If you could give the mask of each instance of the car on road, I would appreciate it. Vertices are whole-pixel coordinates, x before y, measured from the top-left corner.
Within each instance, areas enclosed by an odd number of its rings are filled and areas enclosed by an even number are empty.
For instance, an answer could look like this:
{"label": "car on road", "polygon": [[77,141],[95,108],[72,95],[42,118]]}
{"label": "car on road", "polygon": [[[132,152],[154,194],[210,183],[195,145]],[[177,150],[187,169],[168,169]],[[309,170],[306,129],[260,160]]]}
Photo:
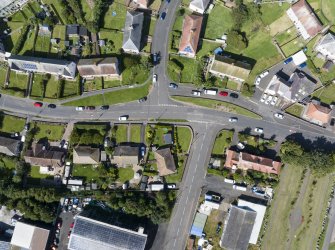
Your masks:
{"label": "car on road", "polygon": [[220,91],[219,94],[219,96],[228,96],[228,92],[226,91]]}
{"label": "car on road", "polygon": [[265,102],[268,96],[266,93],[264,93],[260,100],[261,102]]}
{"label": "car on road", "polygon": [[48,108],[55,109],[56,107],[56,105],[54,104],[50,104],[49,103]]}
{"label": "car on road", "polygon": [[162,12],[161,16],[160,17],[161,20],[164,20],[166,16],[166,12]]}
{"label": "car on road", "polygon": [[159,52],[152,54],[153,65],[154,64],[155,65],[159,64],[160,60],[160,52]]}
{"label": "car on road", "polygon": [[238,141],[237,147],[238,149],[242,150],[246,147],[245,146],[243,143],[239,142]]}
{"label": "car on road", "polygon": [[200,96],[201,94],[201,92],[197,90],[192,90],[192,95],[196,96]]}
{"label": "car on road", "polygon": [[83,111],[85,108],[86,107],[80,106],[79,106],[74,109],[77,111]]}
{"label": "car on road", "polygon": [[145,97],[143,97],[139,99],[138,102],[138,103],[142,103],[145,102],[147,98]]}
{"label": "car on road", "polygon": [[235,117],[231,117],[230,119],[229,117],[229,122],[237,122],[238,120],[239,119]]}
{"label": "car on road", "polygon": [[100,109],[103,110],[108,110],[109,109],[109,105],[103,105],[103,107],[102,105]]}
{"label": "car on road", "polygon": [[230,93],[230,97],[234,98],[235,99],[239,97],[238,94],[234,93]]}
{"label": "car on road", "polygon": [[269,74],[269,71],[265,71],[258,76],[261,78],[263,78]]}
{"label": "car on road", "polygon": [[256,127],[254,130],[256,133],[262,134],[263,132],[263,128]]}
{"label": "car on road", "polygon": [[293,61],[293,59],[294,58],[291,57],[287,58],[284,62],[285,66],[286,65]]}
{"label": "car on road", "polygon": [[171,83],[170,82],[169,87],[173,89],[177,89],[178,87],[178,85],[174,83]]}
{"label": "car on road", "polygon": [[167,187],[169,189],[175,189],[176,188],[176,184],[168,184]]}
{"label": "car on road", "polygon": [[157,81],[157,74],[154,74],[153,77],[153,83],[156,83]]}
{"label": "car on road", "polygon": [[260,84],[261,78],[259,75],[256,79],[255,84],[257,86]]}
{"label": "car on road", "polygon": [[143,145],[140,150],[142,158],[143,156],[144,158],[145,152],[145,148]]}
{"label": "car on road", "polygon": [[72,222],[70,226],[70,228],[71,230],[74,226],[74,222]]}
{"label": "car on road", "polygon": [[95,107],[93,106],[88,106],[87,105],[86,110],[95,110]]}
{"label": "car on road", "polygon": [[128,119],[128,115],[124,115],[119,117],[119,121],[127,121]]}
{"label": "car on road", "polygon": [[274,96],[272,102],[271,100],[271,105],[273,105],[273,106],[277,103],[278,97]]}
{"label": "car on road", "polygon": [[36,107],[42,107],[43,105],[43,103],[39,102],[35,102],[34,105]]}
{"label": "car on road", "polygon": [[71,231],[69,231],[68,234],[67,238],[68,236],[68,240],[69,239],[71,235]]}
{"label": "car on road", "polygon": [[274,116],[275,117],[279,119],[283,119],[284,117],[284,115],[280,113],[275,113]]}

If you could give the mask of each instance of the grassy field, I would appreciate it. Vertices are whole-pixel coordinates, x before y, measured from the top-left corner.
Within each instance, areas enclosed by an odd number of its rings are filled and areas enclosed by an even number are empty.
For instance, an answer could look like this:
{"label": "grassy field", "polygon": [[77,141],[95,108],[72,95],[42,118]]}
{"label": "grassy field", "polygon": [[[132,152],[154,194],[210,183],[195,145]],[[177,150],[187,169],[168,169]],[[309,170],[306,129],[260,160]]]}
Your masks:
{"label": "grassy field", "polygon": [[205,33],[204,37],[206,38],[213,39],[219,38],[224,34],[228,32],[232,27],[233,26],[233,22],[231,14],[231,10],[222,6],[221,4],[216,4],[215,6],[210,13],[207,21]]}
{"label": "grassy field", "polygon": [[128,167],[124,168],[118,168],[118,176],[119,176],[117,180],[118,181],[122,183],[123,183],[127,181],[128,181],[134,177],[134,172],[132,168],[131,167]]}
{"label": "grassy field", "polygon": [[34,125],[38,130],[38,131],[35,136],[35,140],[39,140],[43,138],[48,138],[48,140],[53,141],[60,141],[62,138],[63,134],[65,130],[65,125],[48,123],[43,123],[35,122]]}
{"label": "grassy field", "polygon": [[146,84],[146,85],[139,87],[128,89],[123,90],[119,90],[102,94],[92,96],[84,98],[78,100],[65,103],[64,105],[69,106],[90,106],[90,105],[94,106],[107,105],[107,104],[111,105],[119,103],[123,103],[137,100],[148,95],[149,91],[150,84]]}
{"label": "grassy field", "polygon": [[[159,146],[167,145],[166,144],[164,140],[164,135],[173,130],[173,126],[171,125],[159,125],[161,126],[156,126],[156,130],[154,141],[153,139],[153,144],[157,144]],[[173,139],[173,136],[172,137]]]}
{"label": "grassy field", "polygon": [[104,48],[103,46],[101,50],[102,54],[108,54],[112,52],[113,53],[118,53],[119,51],[122,47],[123,40],[123,36],[122,32],[117,32],[111,31],[103,30],[99,32],[99,38],[105,40],[106,42],[108,41],[112,41],[114,45],[114,48],[111,50],[106,50],[105,46]]}
{"label": "grassy field", "polygon": [[313,97],[314,96],[320,99],[322,103],[330,104],[335,101],[335,84],[331,84],[326,87],[319,90],[314,93],[313,92]]}
{"label": "grassy field", "polygon": [[331,0],[323,0],[321,1],[322,5],[322,10],[326,18],[334,24],[335,22],[335,15],[334,17],[335,9],[335,1]]}
{"label": "grassy field", "polygon": [[19,132],[23,130],[25,123],[25,119],[13,116],[1,114],[0,112],[0,131],[6,133],[8,133]]}
{"label": "grassy field", "polygon": [[9,84],[9,88],[13,89],[20,92],[25,92],[27,87],[28,79],[28,75],[26,74],[16,73],[15,71],[11,71],[10,73]]}
{"label": "grassy field", "polygon": [[179,96],[175,96],[172,98],[178,101],[190,103],[199,106],[215,109],[226,112],[243,115],[255,119],[259,119],[263,118],[259,115],[242,107],[226,102],[208,99],[203,98],[183,97]]}
{"label": "grassy field", "polygon": [[130,141],[133,142],[140,143],[141,139],[141,125],[131,125],[131,132],[130,130],[131,134]]}
{"label": "grassy field", "polygon": [[0,70],[0,86],[2,87],[6,79],[6,75],[7,69],[1,67]]}
{"label": "grassy field", "polygon": [[[122,1],[120,0],[116,0],[118,1],[114,1],[109,7],[108,10],[105,14],[103,22],[103,26],[104,28],[120,30],[123,28],[124,28],[126,15],[126,7]],[[116,15],[114,17],[113,15],[113,11]]]}
{"label": "grassy field", "polygon": [[[302,175],[302,169],[298,167],[292,166],[285,166],[282,171],[279,184],[275,191],[275,196],[273,201],[272,201],[269,215],[269,219],[265,235],[263,239],[262,249],[268,249],[277,250],[285,249],[286,239],[289,228],[289,223],[288,221],[291,209],[291,202],[296,198],[296,194],[299,190],[299,181]],[[272,236],[276,235],[276,237]]]}
{"label": "grassy field", "polygon": [[286,56],[287,57],[297,52],[302,49],[305,45],[305,44],[301,37],[297,37],[297,38],[282,46],[281,47],[282,50]]}
{"label": "grassy field", "polygon": [[[45,93],[45,98],[56,99],[57,97],[58,80],[55,76],[51,76],[49,80],[46,82]],[[43,75],[39,74],[34,74],[34,78],[31,92],[31,96],[38,97],[42,97],[42,91],[41,87],[40,82],[43,81]]]}
{"label": "grassy field", "polygon": [[226,88],[231,90],[235,90],[238,91],[239,89],[239,87],[240,85],[233,81],[229,80],[228,80]]}
{"label": "grassy field", "polygon": [[36,41],[34,45],[35,51],[34,55],[38,57],[40,56],[41,57],[46,56],[49,52],[50,46],[50,42],[51,36],[42,36],[38,35]]}
{"label": "grassy field", "polygon": [[64,88],[63,92],[64,90],[63,97],[65,97],[76,96],[77,94],[77,89],[78,83],[75,79],[75,81],[65,81]]}
{"label": "grassy field", "polygon": [[34,29],[29,31],[26,39],[22,48],[19,53],[19,55],[32,56],[34,55],[34,49],[35,43],[34,45],[35,35],[36,29]]}
{"label": "grassy field", "polygon": [[286,10],[291,6],[287,3],[283,3],[280,7],[278,4],[265,4],[261,5],[261,14],[262,12],[261,18],[263,22],[265,25],[269,25],[274,22],[283,15],[286,15]]}
{"label": "grassy field", "polygon": [[75,177],[83,177],[85,178],[85,182],[95,181],[99,180],[99,174],[97,170],[98,169],[93,168],[93,166],[91,165],[74,165],[73,168],[72,175]]}
{"label": "grassy field", "polygon": [[[165,177],[166,182],[169,183],[177,183],[181,182],[182,179],[185,166],[185,163],[180,166],[177,165],[177,173],[166,176]],[[178,161],[182,160],[185,161],[187,157],[179,155],[181,156],[178,156]]]}
{"label": "grassy field", "polygon": [[176,130],[177,135],[177,139],[181,147],[182,151],[186,153],[188,152],[189,146],[191,142],[192,134],[191,130],[187,127],[179,127],[179,126],[176,128],[177,132]]}
{"label": "grassy field", "polygon": [[15,162],[14,158],[8,157],[1,157],[0,160],[0,167],[3,168],[11,169],[15,169],[16,164],[16,160]]}
{"label": "grassy field", "polygon": [[280,33],[274,37],[275,39],[278,43],[281,46],[289,42],[290,41],[295,39],[298,35],[294,26],[293,26],[288,29]]}
{"label": "grassy field", "polygon": [[331,243],[329,246],[329,249],[327,250],[335,250],[335,243]]}
{"label": "grassy field", "polygon": [[304,108],[301,104],[295,103],[285,110],[285,112],[286,112],[294,116],[299,117],[300,117],[302,113]]}
{"label": "grassy field", "polygon": [[172,67],[168,63],[168,71],[169,75],[173,81],[185,83],[194,83],[196,80],[196,74],[195,74],[197,71],[199,66],[199,62],[196,60],[184,57],[178,56],[170,56],[170,60],[172,59],[178,61],[182,66],[183,64],[183,68],[180,73],[173,71]]}
{"label": "grassy field", "polygon": [[214,145],[212,150],[212,154],[217,155],[222,155],[229,146],[231,142],[233,137],[234,131],[226,130],[221,130],[216,137]]}
{"label": "grassy field", "polygon": [[14,45],[18,39],[18,38],[20,35],[20,30],[24,24],[23,22],[10,22],[12,21],[5,23],[8,25],[1,27],[0,26],[0,30],[2,33],[4,29],[8,27],[10,28],[12,32],[10,36],[8,36],[3,39],[3,43],[6,50],[6,51],[10,52],[13,49]]}
{"label": "grassy field", "polygon": [[58,18],[65,24],[66,24],[65,21],[66,19],[64,18],[62,8],[59,2],[60,1],[48,0],[47,0],[42,1],[46,4],[48,4],[55,13]]}
{"label": "grassy field", "polygon": [[119,124],[121,125],[117,125],[116,137],[116,141],[117,143],[128,142],[127,134],[128,128],[128,126],[127,125]]}
{"label": "grassy field", "polygon": [[204,40],[203,39],[201,45],[199,44],[198,48],[197,57],[200,57],[198,58],[208,55],[212,55],[215,49],[219,47],[220,44],[206,41]]}
{"label": "grassy field", "polygon": [[31,166],[30,176],[31,178],[42,179],[47,177],[50,175],[44,174],[40,174],[39,169],[41,168],[38,166]]}
{"label": "grassy field", "polygon": [[98,90],[101,90],[103,86],[102,85],[102,78],[100,78],[98,77],[93,80],[91,80],[85,81],[84,86],[84,91],[86,92]]}

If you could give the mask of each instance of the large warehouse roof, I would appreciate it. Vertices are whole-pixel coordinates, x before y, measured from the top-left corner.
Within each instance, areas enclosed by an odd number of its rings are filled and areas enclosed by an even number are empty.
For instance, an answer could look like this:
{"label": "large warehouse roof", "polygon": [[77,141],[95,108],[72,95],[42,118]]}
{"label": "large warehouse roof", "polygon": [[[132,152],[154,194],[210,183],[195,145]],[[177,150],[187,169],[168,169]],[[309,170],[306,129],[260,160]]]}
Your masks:
{"label": "large warehouse roof", "polygon": [[85,250],[89,249],[104,250],[144,250],[147,238],[147,235],[126,229],[101,222],[88,218],[81,216],[77,216],[75,222],[73,230],[69,241],[68,248],[70,250]]}

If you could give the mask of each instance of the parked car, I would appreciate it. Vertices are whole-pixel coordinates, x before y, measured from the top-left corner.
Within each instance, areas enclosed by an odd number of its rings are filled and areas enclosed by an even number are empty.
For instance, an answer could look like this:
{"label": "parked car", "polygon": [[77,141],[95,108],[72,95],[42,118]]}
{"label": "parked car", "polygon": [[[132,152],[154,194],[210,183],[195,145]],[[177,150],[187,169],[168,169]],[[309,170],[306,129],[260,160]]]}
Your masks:
{"label": "parked car", "polygon": [[161,20],[164,20],[166,16],[166,12],[162,12],[161,16],[160,17]]}
{"label": "parked car", "polygon": [[192,95],[196,96],[200,96],[201,94],[201,92],[196,90],[192,90]]}
{"label": "parked car", "polygon": [[175,189],[176,188],[176,184],[168,184],[167,187],[169,189]]}
{"label": "parked car", "polygon": [[13,133],[9,136],[13,138],[16,137],[17,137],[21,134],[18,132],[14,132],[16,133]]}
{"label": "parked car", "polygon": [[256,133],[262,134],[263,132],[263,128],[256,127],[254,130]]}
{"label": "parked car", "polygon": [[42,107],[43,105],[43,103],[39,102],[35,102],[34,105],[36,107]]}
{"label": "parked car", "polygon": [[156,83],[157,81],[157,74],[154,74],[153,77],[153,83]]}
{"label": "parked car", "polygon": [[156,65],[160,62],[160,52],[152,54],[152,56],[153,64]]}
{"label": "parked car", "polygon": [[121,116],[119,117],[119,121],[124,121],[128,120],[128,116],[126,115]]}
{"label": "parked car", "polygon": [[299,65],[300,70],[301,69],[306,67],[307,65],[307,63],[305,62]]}
{"label": "parked car", "polygon": [[28,131],[30,126],[29,123],[26,123],[24,127],[24,130],[27,131]]}
{"label": "parked car", "polygon": [[66,141],[63,146],[64,149],[67,149],[69,144],[69,143],[70,142]]}
{"label": "parked car", "polygon": [[141,156],[144,157],[145,153],[145,147],[143,147],[145,146],[141,147],[140,152],[141,152]]}
{"label": "parked car", "polygon": [[228,92],[226,91],[220,91],[219,94],[219,96],[228,96]]}
{"label": "parked car", "polygon": [[71,230],[74,226],[74,222],[72,222],[70,226],[70,228]]}
{"label": "parked car", "polygon": [[234,98],[234,99],[238,98],[238,94],[234,93],[230,93],[230,97]]}
{"label": "parked car", "polygon": [[260,84],[261,78],[259,75],[256,79],[255,84],[257,86]]}
{"label": "parked car", "polygon": [[109,105],[103,105],[103,107],[102,105],[100,109],[103,110],[108,110],[109,109]]}
{"label": "parked car", "polygon": [[173,89],[177,89],[178,87],[178,85],[174,83],[171,83],[170,82],[169,87]]}
{"label": "parked car", "polygon": [[243,150],[245,147],[246,146],[242,143],[240,141],[237,145],[237,148],[241,150]]}
{"label": "parked car", "polygon": [[55,109],[56,107],[56,105],[54,104],[50,104],[49,103],[48,108]]}
{"label": "parked car", "polygon": [[275,98],[274,96],[272,102],[271,100],[271,105],[273,105],[273,106],[277,103],[278,97],[275,96]]}
{"label": "parked car", "polygon": [[88,106],[87,105],[86,110],[95,110],[95,106]]}
{"label": "parked car", "polygon": [[275,113],[274,116],[275,117],[279,119],[283,119],[284,117],[284,115],[280,113]]}
{"label": "parked car", "polygon": [[293,59],[294,58],[291,57],[287,58],[284,62],[285,66],[286,65],[293,61]]}
{"label": "parked car", "polygon": [[231,117],[230,119],[229,117],[229,122],[237,122],[238,120],[239,119],[235,117]]}
{"label": "parked car", "polygon": [[71,231],[69,231],[68,234],[68,239],[69,239],[71,235]]}
{"label": "parked car", "polygon": [[142,103],[146,101],[147,98],[145,97],[141,98],[138,100],[138,103]]}
{"label": "parked car", "polygon": [[261,78],[263,78],[269,74],[269,71],[265,71],[258,76]]}
{"label": "parked car", "polygon": [[267,100],[268,95],[265,93],[264,93],[260,100],[261,102],[265,102],[266,98]]}
{"label": "parked car", "polygon": [[84,109],[84,107],[83,106],[79,106],[75,108],[77,112],[78,111],[83,111]]}
{"label": "parked car", "polygon": [[62,148],[65,143],[65,140],[61,140],[59,146],[59,148]]}
{"label": "parked car", "polygon": [[26,137],[24,135],[22,136],[21,137],[21,142],[25,142]]}

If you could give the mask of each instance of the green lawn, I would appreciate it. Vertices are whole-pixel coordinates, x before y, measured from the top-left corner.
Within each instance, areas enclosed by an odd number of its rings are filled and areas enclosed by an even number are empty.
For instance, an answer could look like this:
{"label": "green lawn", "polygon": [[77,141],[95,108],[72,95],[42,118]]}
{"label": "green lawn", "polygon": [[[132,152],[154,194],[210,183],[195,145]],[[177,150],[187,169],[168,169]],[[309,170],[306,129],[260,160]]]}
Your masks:
{"label": "green lawn", "polygon": [[127,181],[128,181],[134,177],[134,172],[132,168],[131,167],[128,167],[124,168],[118,168],[118,175],[119,177],[117,181],[121,182],[122,183],[126,182]]}
{"label": "green lawn", "polygon": [[76,96],[77,94],[78,84],[77,80],[71,81],[66,80],[64,86],[64,90],[63,97],[67,97]]}
{"label": "green lawn", "polygon": [[20,35],[20,30],[24,24],[23,22],[12,22],[10,21],[6,23],[8,25],[2,25],[4,26],[0,27],[0,31],[3,32],[4,29],[8,27],[11,28],[12,33],[11,35],[4,38],[3,43],[6,50],[10,52],[12,49],[17,40]]}
{"label": "green lawn", "polygon": [[123,103],[137,100],[143,97],[148,95],[150,84],[146,84],[146,85],[129,89],[119,90],[102,94],[92,96],[84,98],[78,100],[65,103],[64,105],[71,106],[90,106],[90,105],[94,106],[107,105],[107,104],[111,105],[119,103]]}
{"label": "green lawn", "polygon": [[329,246],[329,249],[327,250],[335,250],[335,243],[331,243]]}
{"label": "green lawn", "polygon": [[31,178],[42,179],[43,179],[49,176],[50,175],[44,174],[40,174],[39,171],[40,167],[38,166],[31,166],[31,170],[30,175]]}
{"label": "green lawn", "polygon": [[212,150],[212,154],[217,155],[223,155],[226,149],[229,147],[233,137],[234,131],[226,130],[221,130],[218,134],[215,140],[215,142]]}
{"label": "green lawn", "polygon": [[300,117],[303,111],[304,107],[300,104],[296,104],[298,103],[291,105],[290,107],[285,110],[285,112],[286,112],[294,116],[299,117]]}
{"label": "green lawn", "polygon": [[322,88],[314,93],[313,92],[313,96],[314,96],[320,99],[322,103],[330,104],[335,101],[335,84],[331,84],[324,88]]}
{"label": "green lawn", "polygon": [[[158,125],[157,124],[155,132],[156,130],[155,137],[153,143],[158,145],[159,146],[167,145],[166,144],[163,136],[169,132],[173,130],[173,126],[171,125]],[[173,136],[172,137],[173,139]]]}
{"label": "green lawn", "polygon": [[222,230],[221,229],[220,233],[216,233],[217,227],[219,222],[223,223],[222,224],[222,229],[223,227],[224,219],[223,214],[224,214],[222,210],[219,210],[213,209],[207,219],[204,229],[204,233],[206,233],[207,237],[211,238],[213,240],[211,240],[213,247],[213,249],[221,249],[219,245],[220,239],[222,234]]}
{"label": "green lawn", "polygon": [[202,98],[185,97],[179,96],[174,96],[172,98],[178,101],[190,103],[199,106],[215,109],[226,112],[243,115],[255,119],[260,119],[263,118],[259,115],[242,107],[226,102],[208,99]]}
{"label": "green lawn", "polygon": [[10,21],[15,22],[25,22],[26,20],[25,16],[23,15],[22,11],[18,11],[11,16],[10,17]]}
{"label": "green lawn", "polygon": [[111,80],[107,81],[103,80],[103,88],[105,89],[109,88],[118,87],[122,86],[122,82],[119,80]]}
{"label": "green lawn", "polygon": [[13,94],[13,95],[23,97],[24,94],[26,90],[28,81],[28,75],[26,74],[18,73],[14,71],[11,71],[10,73],[9,84],[8,88],[3,92],[5,92],[11,89],[15,91]]}
{"label": "green lawn", "polygon": [[179,56],[170,56],[170,60],[175,60],[179,62],[179,64],[183,65],[183,68],[180,74],[178,72],[174,71],[169,62],[168,67],[168,71],[169,75],[173,81],[177,82],[188,83],[194,83],[197,81],[196,77],[196,73],[198,69],[199,65],[199,63],[197,60]]}
{"label": "green lawn", "polygon": [[294,26],[291,27],[283,32],[279,34],[274,37],[275,39],[281,47],[284,43],[285,44],[297,37],[298,35]]}
{"label": "green lawn", "polygon": [[27,35],[27,37],[22,48],[19,53],[19,55],[32,56],[34,55],[34,48],[35,44],[34,43],[36,28],[34,29],[29,31]]}
{"label": "green lawn", "polygon": [[128,130],[128,126],[126,125],[121,124],[119,125],[115,125],[117,126],[116,137],[116,141],[117,143],[128,142],[127,132]]}
{"label": "green lawn", "polygon": [[228,80],[226,88],[232,90],[237,90],[238,92],[239,88],[239,84],[236,83],[236,82],[229,80]]}
{"label": "green lawn", "polygon": [[[53,99],[57,99],[57,93],[58,83],[58,79],[54,76],[51,75],[50,79],[46,82],[45,93],[45,98]],[[41,82],[43,81],[43,75],[41,74],[34,74],[33,84],[32,87],[31,96],[38,97],[42,97],[42,91],[40,83]]]}
{"label": "green lawn", "polygon": [[287,3],[283,3],[280,7],[278,4],[262,4],[261,7],[261,14],[262,12],[261,18],[263,22],[265,25],[269,25],[275,21],[283,15],[286,15],[286,10],[291,6]]}
{"label": "green lawn", "polygon": [[232,27],[233,26],[233,22],[231,14],[231,10],[225,7],[218,3],[215,6],[210,13],[208,19],[206,26],[205,34],[205,38],[213,39],[220,38],[223,34],[228,32]]}
{"label": "green lawn", "polygon": [[176,129],[178,143],[180,144],[181,148],[184,153],[187,153],[191,142],[192,134],[191,129],[187,127],[182,127],[178,126]]}
{"label": "green lawn", "polygon": [[177,173],[166,176],[165,177],[166,182],[169,183],[177,183],[181,182],[183,175],[185,164],[186,157],[184,156],[179,155],[178,157],[178,161],[183,160],[184,162],[185,163],[181,165],[183,166],[178,166],[177,164]]}
{"label": "green lawn", "polygon": [[130,141],[133,142],[140,143],[141,139],[141,125],[131,125],[131,134]]}
{"label": "green lawn", "polygon": [[91,165],[76,165],[76,163],[73,167],[72,174],[75,177],[83,177],[85,178],[85,182],[96,181],[100,180],[99,179],[99,175],[98,170]]}
{"label": "green lawn", "polygon": [[42,36],[38,35],[36,41],[34,45],[35,51],[34,56],[39,57],[39,56],[42,57],[46,56],[49,52],[50,46],[50,41],[51,37],[49,36]]}
{"label": "green lawn", "polygon": [[84,86],[84,91],[86,92],[98,90],[101,90],[103,86],[102,85],[102,78],[100,77],[99,79],[99,77],[92,80],[85,81]]}
{"label": "green lawn", "polygon": [[12,157],[5,156],[1,156],[0,159],[0,167],[3,168],[11,169],[15,169],[16,163],[16,159]]}
{"label": "green lawn", "polygon": [[35,135],[35,139],[38,140],[42,139],[43,138],[48,138],[48,140],[53,141],[58,141],[62,139],[63,134],[65,130],[65,125],[55,124],[49,123],[45,123],[35,122],[34,125],[38,130],[37,134]]}
{"label": "green lawn", "polygon": [[102,47],[101,49],[101,53],[104,54],[116,53],[120,52],[119,51],[122,47],[123,40],[123,36],[122,32],[113,31],[107,30],[101,30],[99,33],[99,39],[103,39],[107,44],[107,41],[112,41],[114,45],[114,48],[111,50],[107,50],[106,47]]}
{"label": "green lawn", "polygon": [[[108,10],[105,14],[103,22],[103,26],[104,28],[120,30],[124,28],[126,15],[126,8],[125,3],[120,0],[116,0],[118,1],[115,1],[109,6]],[[116,14],[114,17],[112,14],[114,11]]]}
{"label": "green lawn", "polygon": [[214,50],[219,47],[220,44],[206,41],[204,40],[203,39],[201,45],[199,45],[197,54],[195,55],[199,58],[208,55],[212,55]]}
{"label": "green lawn", "polygon": [[302,49],[305,45],[305,44],[301,37],[299,37],[282,46],[281,47],[281,48],[286,56],[287,57],[297,52]]}
{"label": "green lawn", "polygon": [[322,11],[326,18],[333,23],[335,22],[335,15],[334,17],[335,9],[335,1],[331,0],[323,0],[321,1],[322,5]]}
{"label": "green lawn", "polygon": [[65,20],[66,20],[63,15],[63,11],[62,11],[63,9],[60,4],[59,2],[61,1],[47,0],[43,0],[44,3],[49,5],[53,11],[54,11],[56,15],[61,21],[62,22],[65,24]]}
{"label": "green lawn", "polygon": [[19,132],[23,130],[25,123],[25,119],[13,116],[7,115],[2,114],[4,113],[0,113],[0,131],[6,133],[8,133]]}
{"label": "green lawn", "polygon": [[5,68],[0,67],[0,83],[1,89],[6,79],[6,75],[7,69]]}

